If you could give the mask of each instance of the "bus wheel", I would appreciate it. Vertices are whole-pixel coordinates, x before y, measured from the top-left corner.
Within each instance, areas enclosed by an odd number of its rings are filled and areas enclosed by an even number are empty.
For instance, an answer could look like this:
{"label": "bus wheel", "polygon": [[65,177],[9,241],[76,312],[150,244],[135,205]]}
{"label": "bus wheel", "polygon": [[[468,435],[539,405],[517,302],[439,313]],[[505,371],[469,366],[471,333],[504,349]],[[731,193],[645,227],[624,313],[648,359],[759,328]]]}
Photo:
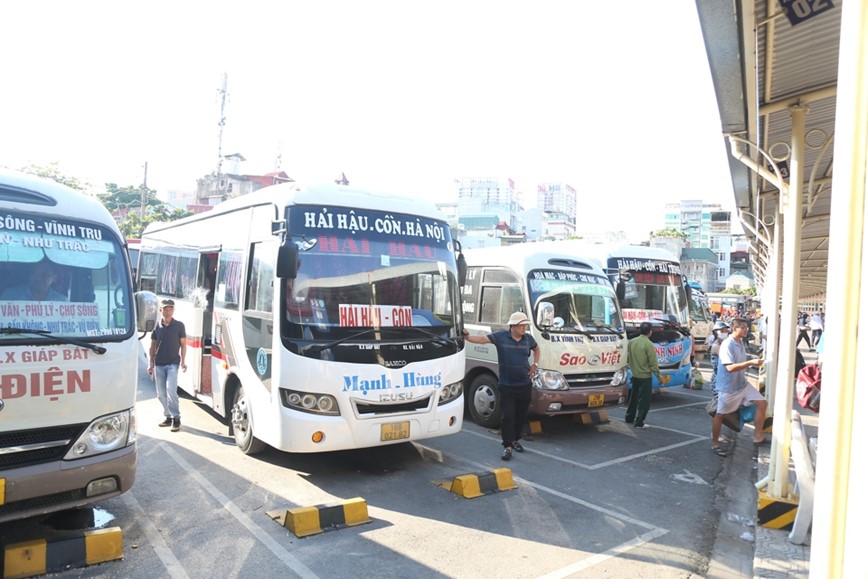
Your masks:
{"label": "bus wheel", "polygon": [[236,444],[245,454],[250,455],[256,454],[264,449],[265,444],[254,437],[249,400],[245,395],[243,387],[239,385],[235,392],[233,404],[231,412],[231,421],[232,431]]}
{"label": "bus wheel", "polygon": [[494,428],[498,426],[501,416],[499,393],[496,380],[492,375],[482,374],[472,381],[468,395],[468,408],[472,419],[478,424],[487,428]]}

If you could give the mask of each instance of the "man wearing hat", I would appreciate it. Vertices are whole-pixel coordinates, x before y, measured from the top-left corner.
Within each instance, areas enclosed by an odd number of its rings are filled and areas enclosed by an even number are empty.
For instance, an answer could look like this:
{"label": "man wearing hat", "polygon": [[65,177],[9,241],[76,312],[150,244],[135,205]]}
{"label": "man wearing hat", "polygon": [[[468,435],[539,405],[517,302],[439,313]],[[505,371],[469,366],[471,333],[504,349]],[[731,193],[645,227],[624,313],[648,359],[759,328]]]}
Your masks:
{"label": "man wearing hat", "polygon": [[661,378],[657,357],[656,349],[650,338],[652,331],[652,325],[648,322],[642,322],[639,327],[639,335],[628,342],[628,362],[631,372],[631,378],[632,382],[627,411],[625,415],[625,422],[634,424],[634,428],[646,428],[645,419],[650,408],[652,389],[652,375],[656,376],[660,382]]}
{"label": "man wearing hat", "polygon": [[[481,344],[491,343],[496,347],[498,358],[498,387],[500,395],[501,414],[502,460],[511,460],[513,452],[524,452],[523,447],[519,441],[531,400],[532,386],[532,378],[538,370],[540,351],[539,347],[532,335],[526,333],[530,323],[527,315],[522,312],[514,312],[508,320],[509,329],[494,332],[485,336],[471,336],[467,330],[463,333],[466,340],[472,343]],[[532,352],[534,361],[530,365],[529,358]]]}
{"label": "man wearing hat", "polygon": [[173,318],[174,308],[174,301],[170,299],[163,299],[160,308],[162,319],[152,334],[149,356],[148,374],[155,378],[157,396],[163,407],[164,419],[158,426],[165,427],[171,426],[171,432],[177,432],[181,427],[180,419],[179,398],[177,388],[179,366],[185,372],[187,368],[185,361],[186,353],[186,340],[185,327],[183,323]]}

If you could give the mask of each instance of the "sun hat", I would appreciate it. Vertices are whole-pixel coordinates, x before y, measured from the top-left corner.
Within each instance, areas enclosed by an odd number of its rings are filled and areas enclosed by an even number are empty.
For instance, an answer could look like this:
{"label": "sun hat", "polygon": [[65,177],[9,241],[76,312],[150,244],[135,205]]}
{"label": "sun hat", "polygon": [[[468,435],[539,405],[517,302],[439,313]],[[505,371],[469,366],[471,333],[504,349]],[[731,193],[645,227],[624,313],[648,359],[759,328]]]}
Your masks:
{"label": "sun hat", "polygon": [[174,307],[175,303],[172,299],[163,299],[161,302],[161,306],[170,306]]}
{"label": "sun hat", "polygon": [[725,322],[720,320],[714,323],[713,330],[717,331],[718,330],[724,329],[724,328],[728,329],[731,327]]}
{"label": "sun hat", "polygon": [[527,316],[522,312],[514,312],[510,317],[508,321],[509,326],[524,324],[530,325],[530,322]]}

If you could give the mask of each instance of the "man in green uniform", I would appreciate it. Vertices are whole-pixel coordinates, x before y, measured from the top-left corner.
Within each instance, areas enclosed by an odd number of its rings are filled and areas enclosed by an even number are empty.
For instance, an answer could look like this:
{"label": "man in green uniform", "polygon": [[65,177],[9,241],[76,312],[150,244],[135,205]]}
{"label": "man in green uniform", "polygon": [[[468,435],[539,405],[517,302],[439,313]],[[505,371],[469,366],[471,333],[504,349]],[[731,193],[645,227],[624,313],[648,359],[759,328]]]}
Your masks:
{"label": "man in green uniform", "polygon": [[625,417],[626,423],[634,423],[635,428],[648,428],[645,419],[650,407],[652,388],[652,374],[661,379],[655,346],[650,339],[652,325],[648,322],[641,322],[639,329],[639,335],[628,342],[628,362],[632,376],[632,384],[627,411]]}

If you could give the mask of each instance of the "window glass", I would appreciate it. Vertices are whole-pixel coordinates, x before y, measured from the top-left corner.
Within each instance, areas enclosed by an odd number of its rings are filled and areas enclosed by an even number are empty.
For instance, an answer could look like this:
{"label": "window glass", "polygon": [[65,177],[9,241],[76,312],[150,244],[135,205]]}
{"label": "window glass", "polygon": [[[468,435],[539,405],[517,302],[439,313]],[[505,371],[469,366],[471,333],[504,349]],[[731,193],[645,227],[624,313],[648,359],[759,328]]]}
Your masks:
{"label": "window glass", "polygon": [[240,296],[242,261],[242,253],[237,251],[225,251],[220,254],[218,263],[217,278],[217,283],[215,295],[215,306],[231,309],[238,309]]}
{"label": "window glass", "polygon": [[274,268],[277,246],[273,243],[254,243],[253,247],[246,304],[246,309],[264,312],[272,312],[274,281]]}
{"label": "window glass", "polygon": [[[89,222],[80,222],[60,217],[42,218],[7,210],[0,248],[0,326],[93,340],[100,337],[129,335],[132,331],[131,289],[125,251],[121,241],[111,229]],[[26,334],[0,334],[0,342],[45,339]]]}

